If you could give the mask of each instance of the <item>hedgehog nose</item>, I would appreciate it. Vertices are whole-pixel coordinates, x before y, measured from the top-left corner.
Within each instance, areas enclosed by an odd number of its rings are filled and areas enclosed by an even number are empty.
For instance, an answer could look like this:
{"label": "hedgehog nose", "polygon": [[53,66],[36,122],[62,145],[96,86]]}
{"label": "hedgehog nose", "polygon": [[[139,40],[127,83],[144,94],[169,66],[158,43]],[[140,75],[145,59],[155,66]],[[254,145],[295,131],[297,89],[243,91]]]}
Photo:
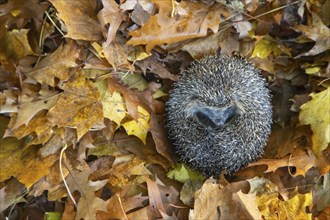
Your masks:
{"label": "hedgehog nose", "polygon": [[196,108],[193,115],[193,119],[197,122],[205,127],[210,127],[215,129],[217,128],[221,128],[226,124],[235,116],[239,114],[237,106],[233,105],[229,106],[220,108],[212,107],[200,107]]}

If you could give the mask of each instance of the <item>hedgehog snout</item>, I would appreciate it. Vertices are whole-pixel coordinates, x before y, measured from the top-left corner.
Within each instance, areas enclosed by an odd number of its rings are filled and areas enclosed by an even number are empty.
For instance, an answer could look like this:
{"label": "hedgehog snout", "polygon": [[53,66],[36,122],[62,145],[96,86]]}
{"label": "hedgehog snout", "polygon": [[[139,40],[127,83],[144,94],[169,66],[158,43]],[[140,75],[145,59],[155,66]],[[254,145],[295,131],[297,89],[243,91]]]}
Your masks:
{"label": "hedgehog snout", "polygon": [[202,126],[208,128],[216,129],[220,129],[222,128],[231,121],[237,116],[240,114],[236,105],[228,105],[230,106],[223,107],[219,107],[199,106],[195,106],[190,108],[192,120]]}

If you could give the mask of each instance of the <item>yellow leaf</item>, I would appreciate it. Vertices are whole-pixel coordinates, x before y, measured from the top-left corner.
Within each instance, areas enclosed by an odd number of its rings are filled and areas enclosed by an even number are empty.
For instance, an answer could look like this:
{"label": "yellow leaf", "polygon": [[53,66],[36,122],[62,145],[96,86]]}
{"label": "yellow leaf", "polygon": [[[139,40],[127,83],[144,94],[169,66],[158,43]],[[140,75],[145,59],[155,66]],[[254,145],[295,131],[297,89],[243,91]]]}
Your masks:
{"label": "yellow leaf", "polygon": [[144,144],[146,144],[146,139],[149,128],[149,125],[150,115],[145,109],[140,106],[138,106],[139,119],[138,117],[137,121],[133,120],[132,120],[121,125],[125,128],[125,129],[128,135],[134,135],[143,141]]}
{"label": "yellow leaf", "polygon": [[319,72],[321,68],[322,67],[316,66],[318,67],[312,67],[305,69],[306,74],[314,74]]}
{"label": "yellow leaf", "polygon": [[311,211],[313,202],[312,201],[312,192],[305,194],[298,194],[292,198],[287,201],[283,201],[279,199],[277,193],[263,193],[259,196],[257,198],[258,207],[260,211],[264,218],[262,219],[312,219],[312,213],[306,213],[306,209],[307,205]]}
{"label": "yellow leaf", "polygon": [[268,41],[267,39],[263,38],[263,39],[256,43],[253,53],[251,57],[251,58],[256,57],[262,58],[263,59],[267,57],[272,52],[273,42]]}
{"label": "yellow leaf", "polygon": [[19,30],[13,30],[6,33],[6,37],[4,43],[6,47],[6,53],[7,57],[12,58],[18,59],[28,55],[33,55],[35,54],[32,49],[29,43],[28,39],[28,35],[29,29],[23,29]]}
{"label": "yellow leaf", "polygon": [[125,102],[123,98],[120,93],[116,92],[116,91],[111,95],[109,91],[107,91],[104,96],[101,102],[102,102],[104,114],[104,117],[108,118],[113,121],[119,126],[121,125],[121,122],[124,117],[125,117],[126,113],[126,107]]}
{"label": "yellow leaf", "polygon": [[101,58],[105,58],[103,51],[102,52],[103,48],[96,42],[94,42],[91,44],[92,46],[96,51]]}
{"label": "yellow leaf", "polygon": [[301,111],[299,117],[301,124],[310,124],[313,132],[312,138],[313,142],[313,149],[316,154],[320,154],[324,150],[325,150],[330,142],[330,87],[325,90],[319,93],[311,93],[312,100],[308,102],[301,106]]}
{"label": "yellow leaf", "polygon": [[99,93],[96,88],[94,84],[90,81],[83,78],[78,78],[71,82],[64,83],[61,87],[64,91],[60,96],[56,104],[49,110],[47,119],[53,123],[51,124],[61,127],[75,127],[77,130],[77,135],[79,140],[92,126],[103,126],[103,111],[101,103],[98,101],[99,97]]}
{"label": "yellow leaf", "polygon": [[[16,178],[28,188],[29,188],[42,177],[49,174],[49,169],[54,163],[59,156],[54,154],[44,158],[40,158],[38,155],[38,148],[28,148],[27,150],[23,150],[24,141],[19,141],[15,138],[2,138],[0,141],[0,181],[1,182],[13,176]],[[8,122],[6,118],[0,116],[0,136],[2,137]]]}
{"label": "yellow leaf", "polygon": [[259,41],[256,44],[252,55],[251,58],[258,57],[262,59],[268,58],[267,57],[272,53],[276,56],[277,56],[283,53],[289,55],[291,55],[289,49],[283,46],[284,45],[279,45],[277,42],[268,40],[267,38],[264,38]]}

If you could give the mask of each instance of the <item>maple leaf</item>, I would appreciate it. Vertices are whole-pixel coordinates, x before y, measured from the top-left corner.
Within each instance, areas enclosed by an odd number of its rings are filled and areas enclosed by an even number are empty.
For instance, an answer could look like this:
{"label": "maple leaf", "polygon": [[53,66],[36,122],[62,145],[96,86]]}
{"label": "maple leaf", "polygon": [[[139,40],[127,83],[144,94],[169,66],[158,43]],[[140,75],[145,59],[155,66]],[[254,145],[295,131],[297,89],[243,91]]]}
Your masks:
{"label": "maple leaf", "polygon": [[60,96],[56,104],[49,110],[48,115],[48,120],[52,122],[54,126],[55,125],[62,127],[67,127],[65,126],[74,127],[77,129],[77,135],[79,140],[92,126],[103,126],[103,112],[101,103],[98,102],[99,96],[97,89],[94,84],[90,81],[83,78],[79,78],[71,82],[64,83],[61,87],[64,91]]}
{"label": "maple leaf", "polygon": [[218,26],[220,22],[220,12],[226,10],[222,5],[216,4],[211,7],[208,7],[201,2],[182,1],[176,5],[175,15],[171,16],[173,8],[171,0],[166,0],[160,1],[152,0],[153,3],[158,6],[159,10],[156,15],[152,15],[147,23],[143,25],[140,29],[130,32],[132,38],[126,43],[133,45],[145,44],[147,53],[149,53],[154,46],[158,45],[174,43],[180,41],[198,37],[207,36],[207,29],[212,29],[215,34],[218,30]]}
{"label": "maple leaf", "polygon": [[[284,157],[280,159],[261,159],[255,162],[250,163],[247,167],[251,167],[261,165],[267,165],[268,169],[263,172],[266,173],[273,172],[277,170],[278,168],[283,167],[288,167],[292,166],[296,167],[296,171],[294,175],[295,176],[301,175],[305,176],[305,175],[310,168],[315,167],[319,167],[321,170],[321,174],[325,173],[329,171],[329,162],[325,162],[327,161],[326,156],[320,155],[322,156],[317,157],[309,150],[311,152],[307,152],[304,150],[299,149],[301,148],[297,148],[293,153]],[[238,172],[238,175],[240,172],[244,172],[244,170]]]}
{"label": "maple leaf", "polygon": [[313,48],[309,51],[305,53],[298,56],[298,57],[303,56],[313,56],[321,53],[330,49],[330,29],[325,25],[324,25],[322,21],[316,13],[312,12],[312,24],[309,26],[299,25],[294,27],[293,29],[297,31],[299,31],[308,38],[309,38],[315,41],[315,44]]}
{"label": "maple leaf", "polygon": [[313,99],[301,106],[301,111],[299,115],[299,119],[302,124],[310,124],[313,132],[312,138],[313,144],[313,149],[316,154],[319,154],[328,147],[328,145],[330,142],[330,87],[325,90],[321,92],[309,94]]}
{"label": "maple leaf", "polygon": [[72,193],[76,190],[79,191],[81,195],[78,203],[76,216],[75,217],[76,220],[85,219],[95,219],[96,212],[99,210],[102,211],[106,211],[106,205],[105,201],[95,196],[95,192],[101,188],[106,184],[108,180],[96,181],[90,181],[88,178],[92,171],[93,170],[87,169],[82,170],[84,171],[72,170],[66,180],[69,188]]}
{"label": "maple leaf", "polygon": [[49,1],[52,3],[59,13],[58,15],[60,19],[62,19],[66,25],[68,32],[65,36],[73,39],[80,40],[92,41],[96,41],[102,38],[101,27],[96,15],[96,2],[92,0],[82,1],[72,1],[54,0]]}

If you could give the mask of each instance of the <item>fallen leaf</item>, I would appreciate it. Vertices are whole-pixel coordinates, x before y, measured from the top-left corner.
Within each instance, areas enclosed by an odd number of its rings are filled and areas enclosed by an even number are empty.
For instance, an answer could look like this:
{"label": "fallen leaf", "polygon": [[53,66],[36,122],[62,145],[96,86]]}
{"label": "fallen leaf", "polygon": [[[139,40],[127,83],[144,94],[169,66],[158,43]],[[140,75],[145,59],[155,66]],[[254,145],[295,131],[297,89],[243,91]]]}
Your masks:
{"label": "fallen leaf", "polygon": [[17,117],[14,125],[11,129],[17,129],[19,126],[24,125],[28,125],[30,121],[36,114],[42,110],[48,110],[52,107],[54,106],[58,99],[58,96],[54,96],[47,99],[26,103],[21,104],[18,108]]}
{"label": "fallen leaf", "polygon": [[32,49],[28,40],[28,35],[29,29],[24,29],[18,30],[14,30],[6,32],[5,41],[4,43],[5,47],[5,55],[8,59],[12,58],[15,59],[19,59],[25,56],[30,55],[35,55],[35,54]]}
{"label": "fallen leaf", "polygon": [[326,26],[323,23],[319,17],[316,13],[312,12],[312,24],[308,26],[302,25],[295,26],[293,29],[297,31],[299,31],[308,38],[309,38],[315,41],[315,44],[313,48],[307,52],[300,55],[297,57],[304,56],[313,56],[321,53],[330,49],[330,37],[329,39],[330,33],[330,29]]}
{"label": "fallen leaf", "polygon": [[72,170],[66,179],[69,188],[72,193],[76,190],[80,192],[80,197],[78,202],[77,211],[75,218],[76,220],[80,220],[81,218],[86,219],[96,219],[96,213],[98,210],[102,211],[106,211],[106,205],[105,201],[95,196],[95,192],[101,188],[106,184],[108,180],[96,181],[90,181],[88,178],[92,171],[90,169],[86,169],[82,171]]}
{"label": "fallen leaf", "polygon": [[165,127],[165,120],[163,116],[159,115],[151,114],[150,125],[149,123],[151,133],[156,146],[156,149],[158,153],[159,153],[169,161],[173,163],[174,163],[174,157],[173,153],[174,151],[173,147],[168,138],[167,133]]}
{"label": "fallen leaf", "polygon": [[145,109],[140,106],[138,106],[139,117],[138,118],[136,122],[133,118],[133,120],[126,122],[123,124],[122,125],[125,129],[128,135],[134,135],[140,139],[145,144],[146,144],[146,140],[147,134],[149,130],[149,125],[150,115]]}
{"label": "fallen leaf", "polygon": [[100,98],[103,108],[104,117],[109,119],[113,121],[119,126],[121,126],[121,122],[122,120],[126,115],[126,108],[125,101],[121,95],[121,94],[116,91],[115,91],[111,94],[109,90],[105,81],[98,81],[97,80],[96,85],[100,93]]}
{"label": "fallen leaf", "polygon": [[263,218],[268,219],[312,219],[312,214],[305,211],[307,206],[311,211],[313,203],[312,198],[312,192],[304,194],[298,194],[293,197],[287,201],[283,201],[279,199],[277,193],[267,193],[257,196],[258,207],[261,213]]}
{"label": "fallen leaf", "polygon": [[47,157],[43,158],[38,157],[38,148],[29,148],[23,152],[23,147],[17,146],[16,148],[11,144],[7,142],[1,143],[2,150],[0,156],[0,170],[1,168],[0,177],[0,182],[1,182],[13,176],[15,177],[28,188],[29,188],[42,177],[48,175],[50,170],[49,169],[54,163],[58,156],[59,155],[54,154]]}
{"label": "fallen leaf", "polygon": [[55,0],[50,1],[57,10],[59,18],[63,20],[66,25],[68,32],[65,36],[70,38],[78,40],[95,41],[100,40],[102,37],[101,26],[97,19],[96,12],[96,2],[92,0],[82,1],[71,1]]}
{"label": "fallen leaf", "polygon": [[204,178],[203,176],[196,171],[191,169],[183,164],[176,164],[174,169],[172,170],[167,173],[167,177],[171,179],[174,179],[182,183],[184,183],[189,180],[203,180]]}
{"label": "fallen leaf", "polygon": [[[37,116],[32,119],[27,125],[23,124],[17,128],[13,127],[12,122],[8,125],[8,128],[5,133],[4,137],[15,137],[18,139],[20,139],[34,132],[35,132],[38,137],[40,137],[45,134],[50,134],[52,133],[51,126],[52,128],[51,123],[47,120],[46,116],[46,112],[40,112]],[[10,119],[14,121],[15,124],[15,116]],[[33,108],[29,108],[30,111]]]}
{"label": "fallen leaf", "polygon": [[169,44],[193,38],[206,36],[208,29],[211,29],[215,34],[218,30],[218,26],[220,22],[220,18],[219,11],[223,11],[227,10],[223,6],[218,4],[208,7],[204,4],[200,2],[182,1],[176,5],[175,9],[174,16],[171,16],[172,12],[172,4],[171,0],[157,1],[154,0],[153,3],[157,5],[159,10],[157,14],[151,16],[147,23],[143,25],[140,29],[130,32],[131,38],[127,43],[131,45],[135,45],[146,44],[146,53],[150,53],[151,49],[157,45]]}
{"label": "fallen leaf", "polygon": [[101,24],[105,29],[105,26],[109,24],[110,25],[107,31],[103,31],[105,32],[107,37],[107,41],[105,43],[105,47],[109,46],[111,42],[115,39],[116,33],[121,23],[124,21],[125,17],[124,13],[120,10],[119,5],[113,0],[102,0],[103,6],[103,7],[98,14],[98,17],[101,22]]}
{"label": "fallen leaf", "polygon": [[6,182],[6,186],[1,189],[0,190],[0,212],[3,212],[6,208],[15,203],[26,202],[28,202],[23,198],[21,196],[26,190],[25,186],[14,178],[12,178],[7,181]]}
{"label": "fallen leaf", "polygon": [[327,206],[328,208],[330,204],[330,173],[328,173],[322,176],[319,181],[315,187],[313,191],[313,201],[317,206],[317,210],[320,211],[324,210]]}
{"label": "fallen leaf", "polygon": [[[317,167],[321,171],[321,175],[322,175],[328,172],[330,167],[329,162],[326,155],[321,154],[319,157],[316,157],[311,150],[306,151],[299,148],[297,148],[293,153],[284,157],[280,159],[261,159],[255,162],[250,163],[247,167],[252,167],[256,166],[265,165],[268,167],[263,173],[267,173],[275,171],[281,167],[296,167],[296,172],[292,175],[296,176],[301,175],[305,176],[308,170],[313,167]],[[245,172],[242,170],[237,173],[239,175],[240,172]]]}
{"label": "fallen leaf", "polygon": [[103,53],[106,59],[111,65],[114,69],[115,71],[119,68],[131,69],[131,64],[129,63],[127,59],[127,55],[122,46],[123,45],[121,45],[115,41],[110,42],[112,43],[107,44],[105,41],[102,45],[103,51]]}
{"label": "fallen leaf", "polygon": [[61,87],[64,91],[60,96],[56,104],[49,111],[47,116],[49,121],[51,121],[54,126],[56,125],[60,127],[75,127],[77,130],[77,135],[79,140],[92,126],[103,126],[103,111],[101,103],[98,102],[99,94],[95,85],[90,81],[83,78],[78,78],[71,82],[64,83]]}
{"label": "fallen leaf", "polygon": [[313,99],[301,106],[301,111],[299,115],[299,119],[301,124],[310,124],[313,132],[312,138],[313,144],[312,148],[314,152],[318,155],[327,148],[330,142],[330,87],[325,90],[321,92],[309,94]]}
{"label": "fallen leaf", "polygon": [[123,157],[117,157],[114,162],[113,166],[108,173],[110,174],[109,181],[112,185],[116,186],[122,186],[128,184],[130,179],[135,176],[147,176],[151,174],[149,170],[145,167],[145,162],[140,159],[136,158],[138,157],[133,157],[133,160],[131,155],[127,155],[125,161],[120,162],[118,161],[123,159]]}
{"label": "fallen leaf", "polygon": [[45,83],[51,86],[55,87],[55,78],[62,80],[66,80],[69,76],[68,68],[78,66],[75,62],[79,56],[80,50],[78,46],[72,41],[68,43],[60,46],[53,52],[46,57],[41,60],[28,74],[38,82],[41,83]]}
{"label": "fallen leaf", "polygon": [[202,188],[195,193],[195,199],[194,210],[190,210],[189,215],[189,219],[243,219],[261,219],[261,216],[257,208],[256,198],[256,194],[244,194],[240,192],[236,193],[231,190],[231,184],[227,184],[226,186],[219,184],[212,177],[203,184]]}

